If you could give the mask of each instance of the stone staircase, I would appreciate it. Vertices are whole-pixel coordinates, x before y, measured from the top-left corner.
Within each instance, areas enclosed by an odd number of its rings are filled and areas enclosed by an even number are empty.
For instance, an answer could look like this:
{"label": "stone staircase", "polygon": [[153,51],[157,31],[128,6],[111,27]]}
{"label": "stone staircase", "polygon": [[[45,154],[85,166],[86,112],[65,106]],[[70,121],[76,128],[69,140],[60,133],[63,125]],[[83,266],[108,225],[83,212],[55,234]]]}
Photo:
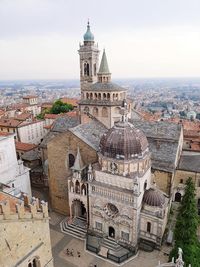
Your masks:
{"label": "stone staircase", "polygon": [[117,251],[121,249],[121,246],[114,240],[107,238],[103,238],[101,242],[101,246],[106,248],[110,250]]}
{"label": "stone staircase", "polygon": [[66,218],[60,223],[61,231],[66,234],[68,234],[76,238],[83,240],[86,238],[87,228],[87,222],[85,218],[79,217],[75,217],[71,222],[69,218],[66,219]]}

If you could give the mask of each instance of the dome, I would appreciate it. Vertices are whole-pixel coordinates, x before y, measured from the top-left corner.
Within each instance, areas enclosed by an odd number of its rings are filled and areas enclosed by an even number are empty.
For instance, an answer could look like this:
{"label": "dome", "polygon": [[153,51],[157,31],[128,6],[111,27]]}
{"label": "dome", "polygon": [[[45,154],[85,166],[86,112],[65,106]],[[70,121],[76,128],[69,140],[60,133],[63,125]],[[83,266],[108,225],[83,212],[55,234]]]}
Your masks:
{"label": "dome", "polygon": [[146,204],[150,206],[152,206],[161,207],[165,202],[165,198],[163,194],[158,190],[155,188],[151,188],[147,190],[146,190],[144,194],[143,199],[144,204]]}
{"label": "dome", "polygon": [[119,159],[124,159],[126,160],[137,157],[137,156],[142,154],[148,147],[148,142],[146,137],[142,131],[138,129],[137,129],[131,124],[127,122],[119,122],[115,124],[115,126],[108,130],[102,137],[100,141],[100,153],[101,153],[105,156],[112,158]]}
{"label": "dome", "polygon": [[83,37],[84,37],[84,41],[94,41],[94,36],[90,30],[90,25],[88,21],[87,30]]}

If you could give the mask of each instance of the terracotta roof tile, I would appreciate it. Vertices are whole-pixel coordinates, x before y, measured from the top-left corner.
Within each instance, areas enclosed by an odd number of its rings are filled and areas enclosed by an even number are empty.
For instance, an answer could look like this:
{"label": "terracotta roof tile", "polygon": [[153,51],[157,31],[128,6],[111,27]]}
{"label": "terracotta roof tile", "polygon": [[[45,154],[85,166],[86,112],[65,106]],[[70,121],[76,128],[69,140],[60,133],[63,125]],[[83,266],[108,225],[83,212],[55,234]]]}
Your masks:
{"label": "terracotta roof tile", "polygon": [[9,119],[1,119],[0,122],[0,126],[5,127],[10,127],[14,128],[21,124],[23,122],[12,118]]}
{"label": "terracotta roof tile", "polygon": [[22,97],[24,98],[22,99],[28,99],[37,98],[39,96],[33,95],[27,95]]}
{"label": "terracotta roof tile", "polygon": [[34,149],[37,148],[37,145],[32,144],[28,143],[25,143],[17,141],[15,142],[16,148],[17,151],[21,150],[19,151],[24,151],[26,152]]}
{"label": "terracotta roof tile", "polygon": [[78,106],[78,103],[79,99],[73,98],[69,98],[66,97],[59,99],[64,103],[70,104],[74,106]]}
{"label": "terracotta roof tile", "polygon": [[57,114],[45,114],[45,117],[43,118],[48,119],[55,119],[59,117],[61,115]]}

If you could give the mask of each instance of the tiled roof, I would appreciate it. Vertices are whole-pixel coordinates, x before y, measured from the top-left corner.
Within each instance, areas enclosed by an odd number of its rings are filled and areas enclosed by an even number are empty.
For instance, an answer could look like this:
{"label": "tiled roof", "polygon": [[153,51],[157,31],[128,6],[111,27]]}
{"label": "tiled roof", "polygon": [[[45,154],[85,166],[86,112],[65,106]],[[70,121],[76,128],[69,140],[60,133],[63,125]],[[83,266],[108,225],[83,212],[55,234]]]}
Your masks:
{"label": "tiled roof", "polygon": [[53,103],[42,103],[41,107],[44,108],[51,108],[53,105]]}
{"label": "tiled roof", "polygon": [[27,95],[22,97],[24,98],[22,99],[30,99],[37,98],[39,96],[33,95]]}
{"label": "tiled roof", "polygon": [[77,117],[77,111],[70,111],[66,113],[67,116],[72,117]]}
{"label": "tiled roof", "polygon": [[53,132],[51,131],[49,132],[44,136],[43,140],[39,145],[39,147],[43,148],[47,148],[48,141],[49,143],[55,136],[59,134],[59,132]]}
{"label": "tiled roof", "polygon": [[34,149],[38,147],[34,144],[26,143],[25,143],[17,141],[15,141],[16,149],[18,152],[19,150],[22,151],[26,152]]}
{"label": "tiled roof", "polygon": [[178,167],[179,170],[183,170],[187,171],[196,172],[200,173],[200,152],[184,151],[180,158],[180,161]]}
{"label": "tiled roof", "polygon": [[98,152],[100,139],[107,129],[103,124],[98,121],[94,119],[95,120],[90,121],[89,123],[81,124],[69,130],[70,131],[75,135],[86,143],[97,151]]}
{"label": "tiled roof", "polygon": [[7,136],[12,135],[12,133],[4,132],[0,132],[0,136]]}
{"label": "tiled roof", "polygon": [[48,129],[52,129],[51,128],[53,124],[49,124],[51,125],[47,125],[42,128]]}
{"label": "tiled roof", "polygon": [[0,128],[1,126],[4,127],[10,127],[14,128],[18,126],[23,122],[12,118],[9,119],[1,119],[0,122]]}
{"label": "tiled roof", "polygon": [[45,114],[45,117],[43,118],[48,119],[55,119],[59,117],[59,114]]}
{"label": "tiled roof", "polygon": [[38,151],[36,150],[32,150],[28,151],[22,155],[21,156],[23,160],[32,161],[40,159],[40,156]]}
{"label": "tiled roof", "polygon": [[17,115],[13,118],[20,121],[24,121],[32,117],[32,114],[28,113],[24,113],[26,112],[22,113],[18,115]]}
{"label": "tiled roof", "polygon": [[60,100],[64,103],[70,104],[74,106],[78,106],[78,103],[79,99],[74,98],[70,98],[64,97],[60,99]]}
{"label": "tiled roof", "polygon": [[169,140],[179,140],[180,134],[182,127],[180,124],[176,124],[169,122],[165,121],[161,121],[157,122],[153,121],[149,122],[150,121],[131,121],[134,126],[144,131],[144,132],[147,137],[161,138]]}
{"label": "tiled roof", "polygon": [[73,117],[65,116],[63,117],[59,117],[54,121],[51,131],[56,132],[64,132],[68,130],[68,129],[76,126],[80,123],[79,121],[79,117]]}
{"label": "tiled roof", "polygon": [[109,91],[107,92],[116,91],[126,91],[128,90],[124,88],[119,86],[120,85],[115,84],[111,82],[107,83],[102,83],[96,82],[98,83],[95,83],[90,86],[90,90],[95,91]]}

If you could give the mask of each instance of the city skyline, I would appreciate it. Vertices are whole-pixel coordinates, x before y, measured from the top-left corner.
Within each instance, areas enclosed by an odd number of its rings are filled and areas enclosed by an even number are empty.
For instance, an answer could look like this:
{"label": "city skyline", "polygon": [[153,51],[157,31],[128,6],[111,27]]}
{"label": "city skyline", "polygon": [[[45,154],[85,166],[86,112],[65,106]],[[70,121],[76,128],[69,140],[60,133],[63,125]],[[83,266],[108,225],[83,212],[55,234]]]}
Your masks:
{"label": "city skyline", "polygon": [[0,71],[0,80],[23,79],[79,79],[79,63],[77,51],[85,33],[87,20],[89,16],[92,31],[101,51],[105,48],[107,53],[108,62],[113,78],[143,78],[166,77],[200,77],[199,63],[200,59],[200,35],[199,31],[200,21],[198,14],[199,2],[194,0],[190,1],[168,1],[168,3],[160,3],[156,1],[149,2],[144,0],[139,3],[135,1],[126,1],[120,4],[113,1],[106,2],[88,1],[81,2],[77,1],[65,1],[61,0],[27,1],[20,0],[16,1],[3,0],[0,4],[0,23],[5,26],[0,29],[0,56],[1,60]]}

